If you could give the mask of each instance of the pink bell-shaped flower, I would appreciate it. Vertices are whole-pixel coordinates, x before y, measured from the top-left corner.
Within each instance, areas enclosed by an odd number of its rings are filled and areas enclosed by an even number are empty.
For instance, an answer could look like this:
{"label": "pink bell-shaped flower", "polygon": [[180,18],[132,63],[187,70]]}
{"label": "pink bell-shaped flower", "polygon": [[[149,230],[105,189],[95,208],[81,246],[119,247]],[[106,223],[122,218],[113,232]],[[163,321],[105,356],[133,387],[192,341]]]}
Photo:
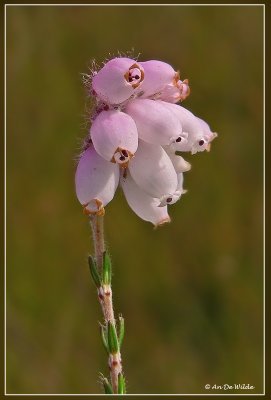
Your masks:
{"label": "pink bell-shaped flower", "polygon": [[103,215],[105,206],[113,199],[121,175],[120,183],[128,203],[135,213],[143,219],[152,222],[155,226],[170,221],[167,206],[176,203],[186,191],[183,187],[184,172],[189,171],[191,166],[178,152],[189,152],[193,154],[210,149],[211,141],[218,135],[211,131],[208,124],[188,110],[176,103],[187,98],[190,92],[188,80],[180,80],[180,76],[171,65],[161,61],[153,60],[142,62],[126,57],[118,57],[110,60],[98,71],[93,73],[91,94],[96,102],[92,117],[92,124],[87,142],[91,144],[83,153],[78,163],[75,180],[77,197],[83,206],[86,214]]}
{"label": "pink bell-shaped flower", "polygon": [[163,106],[163,102],[147,99],[136,99],[138,100],[133,100],[128,103],[125,108],[125,112],[133,118],[136,124],[139,138],[147,142],[164,146],[165,145],[170,145],[175,142],[177,149],[181,141],[184,140],[182,133],[182,126],[178,118],[169,110]]}
{"label": "pink bell-shaped flower", "polygon": [[91,138],[96,151],[101,156],[106,160],[119,164],[123,166],[127,166],[131,157],[133,156],[137,149],[138,145],[138,136],[136,124],[130,116],[118,110],[110,110],[106,111],[102,111],[95,119],[92,124],[90,131]]}
{"label": "pink bell-shaped flower", "polygon": [[119,104],[127,100],[135,91],[135,89],[141,85],[144,78],[144,71],[141,65],[132,59],[119,57],[120,58],[115,58],[107,62],[97,73],[93,75],[92,82],[92,88],[99,99],[108,104]]}
{"label": "pink bell-shaped flower", "polygon": [[160,103],[175,115],[179,120],[182,125],[183,131],[187,133],[187,143],[183,142],[179,147],[180,151],[189,151],[193,154],[209,149],[209,143],[218,135],[210,131],[209,126],[197,117],[191,112],[183,107],[179,105],[173,104],[166,102],[159,101],[156,101]]}
{"label": "pink bell-shaped flower", "polygon": [[174,70],[170,65],[164,62],[155,60],[151,60],[144,62],[140,63],[144,70],[144,80],[141,85],[137,90],[138,94],[140,92],[142,97],[145,98],[152,96],[160,92],[164,89],[166,85],[171,84],[174,82],[177,73]]}
{"label": "pink bell-shaped flower", "polygon": [[135,183],[128,171],[126,176],[121,178],[121,184],[124,194],[129,205],[136,214],[141,218],[154,224],[154,226],[158,226],[171,221],[168,213],[166,204],[164,207],[159,207],[160,203],[158,199],[150,196]]}
{"label": "pink bell-shaped flower", "polygon": [[76,192],[78,199],[84,208],[84,213],[89,214],[93,214],[104,215],[104,208],[113,198],[119,182],[119,165],[108,162],[97,153],[92,145],[84,151],[80,158],[75,175],[75,182]]}
{"label": "pink bell-shaped flower", "polygon": [[129,168],[132,177],[139,187],[143,190],[150,196],[159,199],[160,203],[171,204],[173,201],[173,197],[177,187],[177,174],[169,157],[165,151],[161,146],[148,143],[141,140],[139,142],[139,146],[134,158],[130,161]]}

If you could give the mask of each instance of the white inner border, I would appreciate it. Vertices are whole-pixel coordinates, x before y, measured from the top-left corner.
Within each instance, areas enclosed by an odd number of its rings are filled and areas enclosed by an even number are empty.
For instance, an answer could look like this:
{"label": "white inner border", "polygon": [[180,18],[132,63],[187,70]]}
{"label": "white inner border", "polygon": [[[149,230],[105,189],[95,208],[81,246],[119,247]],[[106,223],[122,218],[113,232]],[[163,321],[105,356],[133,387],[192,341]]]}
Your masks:
{"label": "white inner border", "polygon": [[245,393],[223,394],[206,392],[201,394],[193,393],[195,394],[134,394],[127,394],[124,396],[210,396],[265,396],[265,4],[202,4],[82,4],[78,4],[5,4],[4,23],[4,99],[4,155],[4,225],[5,239],[4,246],[5,250],[4,255],[4,336],[4,395],[8,396],[12,395],[13,396],[106,396],[103,394],[92,394],[88,393],[84,394],[62,394],[54,393],[44,394],[40,393],[32,394],[16,394],[6,392],[6,92],[6,20],[6,13],[7,7],[26,6],[47,6],[51,7],[58,6],[72,7],[85,6],[89,7],[96,6],[102,7],[129,6],[151,6],[155,7],[166,6],[173,6],[177,7],[184,6],[210,6],[214,7],[221,6],[235,7],[233,6],[263,7],[263,312],[264,316],[263,321],[263,384],[264,393]]}

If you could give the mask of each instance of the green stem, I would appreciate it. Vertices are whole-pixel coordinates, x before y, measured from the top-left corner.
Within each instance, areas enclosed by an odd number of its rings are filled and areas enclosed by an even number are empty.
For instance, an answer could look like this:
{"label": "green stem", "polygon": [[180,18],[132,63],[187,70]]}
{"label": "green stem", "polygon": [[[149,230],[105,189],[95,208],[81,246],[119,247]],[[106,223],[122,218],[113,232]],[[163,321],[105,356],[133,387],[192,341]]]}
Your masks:
{"label": "green stem", "polygon": [[[103,220],[103,216],[94,215],[90,217],[90,221],[92,229],[94,246],[95,250],[95,256],[98,272],[101,277],[103,277],[103,269],[105,246],[104,237]],[[98,289],[98,295],[99,301],[101,305],[107,331],[111,327],[116,331],[116,321],[114,315],[113,303],[112,298],[112,292],[111,283],[106,282],[102,282],[101,286]],[[119,380],[119,376],[122,376],[122,367],[120,349],[119,344],[117,351],[115,349],[108,352],[109,357],[108,361],[110,372],[111,383],[114,394],[118,394]]]}

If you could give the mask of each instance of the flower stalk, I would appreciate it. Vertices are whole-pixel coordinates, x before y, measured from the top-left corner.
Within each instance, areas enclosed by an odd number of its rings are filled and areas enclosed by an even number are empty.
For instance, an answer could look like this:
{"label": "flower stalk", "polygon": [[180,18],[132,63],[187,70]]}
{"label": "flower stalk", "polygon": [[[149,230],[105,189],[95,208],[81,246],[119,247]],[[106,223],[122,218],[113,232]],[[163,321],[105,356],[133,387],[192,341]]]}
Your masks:
{"label": "flower stalk", "polygon": [[124,335],[124,320],[122,316],[119,316],[118,327],[114,314],[111,283],[112,275],[111,261],[109,256],[105,249],[103,223],[103,215],[90,215],[90,221],[92,229],[95,254],[95,259],[90,255],[88,259],[91,275],[94,283],[97,289],[99,302],[100,302],[104,319],[104,324],[100,324],[100,331],[103,344],[108,356],[108,364],[110,372],[110,383],[107,378],[101,375],[101,380],[104,388],[105,394],[126,394],[125,381],[122,371],[122,363],[120,350]]}
{"label": "flower stalk", "polygon": [[99,273],[101,274],[102,273],[103,263],[103,254],[105,250],[104,236],[103,217],[104,216],[95,215],[90,216],[90,221],[92,229],[93,239],[95,254],[96,261]]}
{"label": "flower stalk", "polygon": [[217,135],[206,122],[178,103],[186,99],[190,92],[188,80],[180,80],[180,74],[169,64],[158,60],[140,61],[127,57],[116,57],[104,63],[103,67],[97,70],[95,65],[89,77],[88,93],[93,100],[94,107],[90,119],[91,125],[78,162],[75,175],[76,196],[83,207],[83,213],[89,217],[92,229],[95,255],[88,258],[91,275],[98,292],[98,298],[102,309],[104,320],[100,327],[102,342],[108,356],[110,379],[101,375],[101,380],[106,394],[126,394],[126,385],[122,370],[121,355],[120,351],[124,335],[124,321],[121,316],[116,320],[114,314],[111,281],[112,276],[111,261],[105,247],[103,225],[105,208],[112,200],[118,187],[121,188],[130,207],[141,219],[151,222],[155,227],[170,222],[169,207],[178,202],[186,191],[183,187],[184,173],[190,170],[191,166],[179,153],[197,153],[210,150],[211,143]]}

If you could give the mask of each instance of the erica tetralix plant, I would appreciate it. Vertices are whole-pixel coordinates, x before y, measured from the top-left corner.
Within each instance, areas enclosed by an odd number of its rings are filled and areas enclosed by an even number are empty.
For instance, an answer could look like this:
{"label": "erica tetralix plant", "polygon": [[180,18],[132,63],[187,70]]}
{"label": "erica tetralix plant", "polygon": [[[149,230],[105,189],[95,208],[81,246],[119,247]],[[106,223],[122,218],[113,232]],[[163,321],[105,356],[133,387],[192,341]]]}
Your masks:
{"label": "erica tetralix plant", "polygon": [[185,192],[183,188],[184,173],[190,170],[191,166],[178,152],[198,153],[210,149],[210,143],[218,135],[211,131],[207,123],[177,103],[186,99],[190,92],[188,80],[181,80],[178,72],[167,63],[155,60],[141,62],[127,57],[117,57],[106,62],[101,69],[91,71],[89,90],[94,103],[91,119],[91,127],[78,163],[75,179],[77,197],[82,205],[85,214],[89,216],[92,227],[95,252],[95,258],[90,257],[89,262],[91,274],[98,291],[98,296],[103,310],[104,322],[101,326],[102,339],[107,352],[110,372],[110,381],[102,375],[102,382],[106,393],[125,393],[125,381],[123,376],[120,349],[124,334],[124,319],[120,317],[117,325],[113,312],[111,282],[111,261],[105,249],[103,234],[103,218],[105,207],[113,198],[118,186],[121,187],[129,205],[138,216],[156,226],[169,222],[168,206],[177,202]]}
{"label": "erica tetralix plant", "polygon": [[185,100],[190,91],[187,80],[181,81],[178,73],[167,63],[154,60],[141,62],[125,57],[118,57],[106,62],[100,70],[93,72],[91,93],[96,103],[89,134],[88,146],[81,155],[76,173],[76,190],[78,198],[87,214],[104,214],[104,208],[113,198],[119,184],[122,188],[129,205],[139,217],[157,226],[169,221],[167,206],[176,203],[185,191],[183,189],[183,173],[189,170],[191,166],[175,151],[195,153],[210,149],[210,142],[217,136],[210,129],[208,124],[180,105],[175,103]]}

